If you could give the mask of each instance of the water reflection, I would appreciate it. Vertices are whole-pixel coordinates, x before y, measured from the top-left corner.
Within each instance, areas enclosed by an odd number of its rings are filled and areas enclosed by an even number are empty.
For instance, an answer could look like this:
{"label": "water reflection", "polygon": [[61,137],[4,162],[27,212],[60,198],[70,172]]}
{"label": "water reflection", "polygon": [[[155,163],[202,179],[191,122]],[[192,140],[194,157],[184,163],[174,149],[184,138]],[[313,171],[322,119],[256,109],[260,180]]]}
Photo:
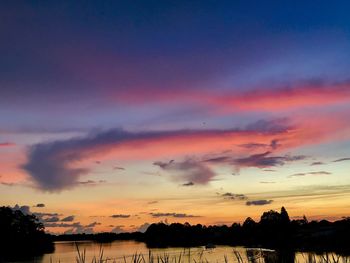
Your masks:
{"label": "water reflection", "polygon": [[[167,255],[171,262],[176,262],[173,260],[181,255],[183,263],[215,262],[216,263],[232,262],[271,263],[292,263],[296,262],[301,263],[320,262],[321,257],[313,253],[302,253],[290,251],[281,251],[277,252],[272,250],[264,249],[257,249],[238,247],[222,246],[218,246],[213,249],[205,249],[204,247],[182,248],[165,248],[151,249],[152,254],[156,260],[158,256]],[[79,249],[86,252],[87,263],[91,262],[92,258],[99,255],[101,247],[104,253],[104,259],[108,259],[110,263],[115,260],[118,263],[124,263],[124,256],[128,263],[132,261],[132,256],[136,253],[142,253],[145,257],[147,263],[149,250],[144,243],[132,241],[117,241],[109,243],[98,243],[86,241],[84,242],[77,242]],[[55,242],[55,250],[53,253],[21,261],[8,261],[6,262],[27,263],[57,263],[55,262],[67,263],[76,262],[77,251],[75,242]]]}

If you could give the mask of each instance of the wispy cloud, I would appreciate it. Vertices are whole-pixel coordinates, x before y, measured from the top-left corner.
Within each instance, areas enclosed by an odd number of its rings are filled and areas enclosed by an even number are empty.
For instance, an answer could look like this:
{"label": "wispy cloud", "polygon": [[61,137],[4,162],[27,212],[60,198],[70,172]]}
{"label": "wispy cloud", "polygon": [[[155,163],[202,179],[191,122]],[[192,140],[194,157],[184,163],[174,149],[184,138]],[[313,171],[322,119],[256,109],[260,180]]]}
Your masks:
{"label": "wispy cloud", "polygon": [[199,216],[193,215],[182,213],[150,213],[151,216],[156,218],[161,217],[167,217],[182,218],[186,218],[201,217]]}
{"label": "wispy cloud", "polygon": [[247,201],[246,204],[248,206],[261,206],[270,204],[274,201],[272,200],[268,200],[263,199],[259,200]]}
{"label": "wispy cloud", "polygon": [[314,162],[309,165],[313,166],[322,165],[324,164],[324,162],[316,161],[318,162]]}
{"label": "wispy cloud", "polygon": [[194,184],[206,184],[212,180],[216,175],[210,168],[203,163],[191,159],[187,159],[187,160],[180,162],[171,161],[167,162],[159,162],[161,161],[154,162],[154,165],[158,166],[162,169],[166,171],[175,173],[174,179],[179,180],[179,179],[188,181]]}
{"label": "wispy cloud", "polygon": [[238,200],[246,200],[248,199],[247,196],[246,196],[243,194],[236,194],[228,192],[225,193],[221,195],[221,196],[225,198],[225,199]]}
{"label": "wispy cloud", "polygon": [[350,161],[350,157],[345,157],[347,158],[342,158],[334,160],[333,162],[337,162]]}
{"label": "wispy cloud", "polygon": [[128,218],[132,215],[126,214],[113,214],[115,215],[111,215],[110,217],[115,218]]}
{"label": "wispy cloud", "polygon": [[196,185],[192,182],[190,182],[182,184],[182,186],[191,186]]}
{"label": "wispy cloud", "polygon": [[74,221],[75,217],[76,216],[70,215],[72,216],[63,217],[65,218],[61,219],[62,222],[70,222]]}
{"label": "wispy cloud", "polygon": [[299,177],[311,175],[331,175],[332,173],[325,171],[315,171],[315,172],[299,173],[293,174],[287,177]]}

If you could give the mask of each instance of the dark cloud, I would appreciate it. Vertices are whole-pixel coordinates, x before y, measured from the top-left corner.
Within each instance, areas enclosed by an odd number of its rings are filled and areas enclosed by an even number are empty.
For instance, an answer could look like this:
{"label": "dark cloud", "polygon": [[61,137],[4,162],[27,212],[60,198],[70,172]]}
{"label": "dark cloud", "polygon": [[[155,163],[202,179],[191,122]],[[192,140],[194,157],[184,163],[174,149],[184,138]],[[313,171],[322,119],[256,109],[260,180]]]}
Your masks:
{"label": "dark cloud", "polygon": [[45,207],[45,204],[41,203],[39,203],[34,206],[34,207],[41,208]]}
{"label": "dark cloud", "polygon": [[175,180],[185,180],[191,182],[195,184],[206,184],[212,180],[216,175],[210,168],[203,163],[192,159],[188,159],[182,162],[169,161],[171,162],[154,162],[153,164],[160,167],[162,169],[169,172],[174,172]]}
{"label": "dark cloud", "polygon": [[319,162],[314,162],[310,164],[311,166],[322,165],[325,163],[323,162],[317,161]]}
{"label": "dark cloud", "polygon": [[347,158],[342,158],[332,161],[335,162],[339,162],[346,161],[350,161],[350,157],[345,157]]}
{"label": "dark cloud", "polygon": [[51,217],[43,218],[41,220],[46,223],[51,223],[60,221],[59,217],[55,216]]}
{"label": "dark cloud", "polygon": [[151,216],[157,218],[162,217],[166,217],[183,218],[188,218],[199,217],[201,216],[190,215],[183,213],[150,213]]}
{"label": "dark cloud", "polygon": [[71,215],[71,216],[64,217],[64,218],[60,220],[63,222],[70,222],[74,221],[75,216]]}
{"label": "dark cloud", "polygon": [[99,181],[92,180],[89,180],[85,181],[79,181],[78,184],[82,185],[91,186],[95,186],[101,184],[106,183],[106,180],[97,180]]}
{"label": "dark cloud", "polygon": [[151,201],[146,204],[155,204],[159,202],[160,201]]}
{"label": "dark cloud", "polygon": [[182,184],[182,186],[192,186],[195,184],[193,182],[190,182]]}
{"label": "dark cloud", "polygon": [[125,168],[117,166],[113,167],[114,170],[125,170]]}
{"label": "dark cloud", "polygon": [[92,223],[91,223],[85,226],[86,227],[90,228],[93,227],[98,226],[96,225],[101,225],[101,223],[99,222],[94,222]]}
{"label": "dark cloud", "polygon": [[110,217],[115,218],[128,218],[132,215],[126,214],[113,214],[115,215],[111,215]]}
{"label": "dark cloud", "polygon": [[270,148],[274,150],[278,148],[280,145],[277,139],[275,139],[271,141],[270,144],[256,143],[251,143],[243,144],[239,145],[239,146],[244,148],[253,150],[261,148]]}
{"label": "dark cloud", "polygon": [[[289,155],[277,156],[271,156],[272,152],[266,150],[266,152],[258,154],[251,155],[246,157],[239,158],[235,158],[231,155],[228,155],[204,159],[203,162],[207,163],[220,164],[232,165],[236,167],[238,173],[240,168],[249,167],[266,168],[285,165],[287,163],[306,159],[307,157],[303,155],[299,155],[293,156]],[[269,169],[264,169],[264,171],[276,171]]]}
{"label": "dark cloud", "polygon": [[220,157],[215,157],[203,160],[203,162],[214,163],[223,163],[230,162],[231,158],[231,156],[218,156]]}
{"label": "dark cloud", "polygon": [[328,175],[332,174],[332,173],[325,171],[318,171],[314,172],[300,173],[298,173],[294,174],[287,177],[298,177],[312,175]]}
{"label": "dark cloud", "polygon": [[260,206],[270,204],[274,201],[272,200],[267,200],[261,199],[263,200],[259,200],[247,201],[246,204],[248,206]]}
{"label": "dark cloud", "polygon": [[60,216],[60,214],[56,213],[46,213],[34,212],[33,214],[38,217],[41,218],[41,217],[50,216],[48,217]]}
{"label": "dark cloud", "polygon": [[225,198],[225,199],[238,200],[247,200],[247,196],[246,196],[243,194],[236,194],[228,192],[221,195],[221,196]]}
{"label": "dark cloud", "polygon": [[233,160],[233,163],[237,165],[239,167],[252,167],[265,168],[277,166],[282,166],[288,162],[292,162],[296,161],[303,160],[307,157],[302,155],[294,156],[287,155],[283,156],[270,156],[271,152],[268,151],[260,154],[256,154],[246,157]]}

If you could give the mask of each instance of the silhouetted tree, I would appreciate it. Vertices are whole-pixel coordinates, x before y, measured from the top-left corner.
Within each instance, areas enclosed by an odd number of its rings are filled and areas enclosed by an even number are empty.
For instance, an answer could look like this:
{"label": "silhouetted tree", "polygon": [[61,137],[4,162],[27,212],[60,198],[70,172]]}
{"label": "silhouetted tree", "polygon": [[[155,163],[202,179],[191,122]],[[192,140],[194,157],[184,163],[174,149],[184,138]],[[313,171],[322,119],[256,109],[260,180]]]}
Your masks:
{"label": "silhouetted tree", "polygon": [[13,253],[13,251],[20,251],[20,254],[24,254],[29,253],[36,254],[45,251],[49,251],[53,248],[51,240],[48,235],[45,234],[43,225],[36,216],[23,214],[20,210],[14,210],[8,207],[0,207],[0,245],[4,252],[2,256],[6,254]]}

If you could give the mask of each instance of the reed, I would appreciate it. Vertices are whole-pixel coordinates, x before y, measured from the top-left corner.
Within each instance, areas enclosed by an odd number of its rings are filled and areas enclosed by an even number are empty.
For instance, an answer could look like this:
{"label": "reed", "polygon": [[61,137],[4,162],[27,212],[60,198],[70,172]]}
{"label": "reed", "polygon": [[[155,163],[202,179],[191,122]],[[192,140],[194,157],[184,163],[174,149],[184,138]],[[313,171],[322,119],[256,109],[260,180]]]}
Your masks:
{"label": "reed", "polygon": [[[88,262],[86,255],[86,250],[81,250],[76,243],[77,256],[76,257],[76,263],[147,263],[218,263],[218,261],[214,262],[210,262],[206,259],[204,257],[202,252],[197,255],[197,258],[190,254],[190,250],[187,252],[183,251],[176,255],[172,255],[165,253],[161,255],[153,255],[152,251],[149,251],[147,256],[141,253],[136,253],[129,257],[124,257],[120,259],[105,257],[102,246],[100,247],[98,257],[95,256]],[[222,262],[227,263],[283,263],[280,258],[268,257],[267,259],[264,251],[259,251],[254,255],[244,257],[240,252],[234,250],[231,256],[224,255]],[[350,257],[337,255],[333,253],[327,253],[317,256],[311,254],[304,256],[302,262],[307,263],[350,263]],[[302,263],[296,259],[294,263]],[[51,259],[49,263],[53,263]]]}

